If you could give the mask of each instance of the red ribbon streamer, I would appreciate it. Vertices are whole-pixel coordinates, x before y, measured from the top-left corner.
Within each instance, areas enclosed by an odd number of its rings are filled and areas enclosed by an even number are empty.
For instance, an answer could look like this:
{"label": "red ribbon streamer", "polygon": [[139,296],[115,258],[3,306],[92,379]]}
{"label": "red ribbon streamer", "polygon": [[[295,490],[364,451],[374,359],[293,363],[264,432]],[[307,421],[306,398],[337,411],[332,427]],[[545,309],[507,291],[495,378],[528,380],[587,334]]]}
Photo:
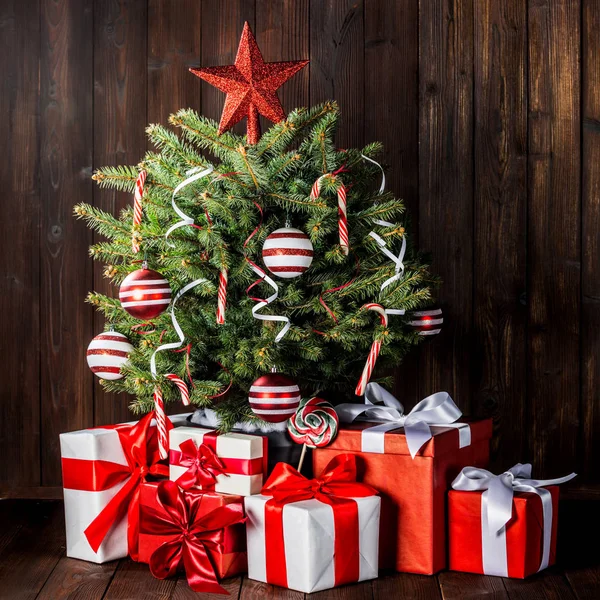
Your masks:
{"label": "red ribbon streamer", "polygon": [[224,528],[245,521],[242,504],[236,503],[219,507],[208,513],[202,515],[202,502],[203,494],[184,494],[173,481],[163,481],[157,486],[157,500],[164,510],[160,512],[143,510],[141,527],[144,533],[150,533],[154,535],[169,536],[170,539],[159,546],[150,557],[150,570],[154,577],[162,580],[175,575],[180,565],[184,566],[188,583],[193,591],[228,595],[227,591],[219,584],[208,552],[223,552],[222,540]]}
{"label": "red ribbon streamer", "polygon": [[[72,458],[62,458],[64,488],[88,491],[99,491],[110,488],[121,482],[126,481],[124,485],[90,524],[84,533],[92,549],[97,552],[102,542],[113,525],[128,513],[128,552],[133,560],[137,560],[138,554],[140,484],[146,481],[146,475],[168,476],[168,467],[160,462],[156,427],[150,427],[154,415],[153,411],[134,424],[123,424],[101,427],[116,430],[128,465],[123,465],[106,461],[94,461]],[[167,430],[172,429],[172,423],[167,418]]]}
{"label": "red ribbon streamer", "polygon": [[334,542],[335,586],[357,581],[359,577],[359,565],[360,561],[358,508],[357,503],[351,498],[377,495],[377,491],[369,485],[356,482],[356,465],[355,456],[351,454],[340,454],[333,458],[319,478],[309,480],[287,463],[278,463],[261,491],[262,495],[273,496],[265,505],[265,535],[269,542],[269,550],[266,554],[267,581],[271,584],[287,587],[287,568],[285,552],[283,521],[283,509],[286,504],[311,499],[330,505],[333,511],[335,538]]}

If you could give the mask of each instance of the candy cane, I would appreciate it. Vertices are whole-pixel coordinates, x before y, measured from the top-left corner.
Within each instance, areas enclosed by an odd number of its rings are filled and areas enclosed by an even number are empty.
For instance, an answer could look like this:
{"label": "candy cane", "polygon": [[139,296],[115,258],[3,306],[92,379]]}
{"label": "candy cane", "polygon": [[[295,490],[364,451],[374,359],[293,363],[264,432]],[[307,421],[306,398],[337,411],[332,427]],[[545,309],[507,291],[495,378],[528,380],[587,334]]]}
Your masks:
{"label": "candy cane", "polygon": [[[368,383],[374,369],[382,345],[381,341],[376,339],[372,343],[366,363],[354,394],[360,396],[364,395],[367,383]],[[383,306],[375,303],[364,304],[362,308],[368,310],[372,310],[376,312],[380,315],[380,321],[383,326],[388,327],[388,315]]]}
{"label": "candy cane", "polygon": [[132,234],[132,249],[134,253],[138,253],[140,251],[139,238],[139,228],[141,224],[143,213],[142,199],[144,190],[145,181],[148,173],[144,170],[140,172],[136,181],[134,197],[134,210]]}
{"label": "candy cane", "polygon": [[181,378],[174,374],[166,374],[165,378],[173,382],[179,390],[181,395],[181,400],[184,406],[188,406],[190,403],[190,396],[188,388],[184,381]]}
{"label": "candy cane", "polygon": [[221,324],[225,323],[225,314],[227,293],[228,273],[226,268],[221,268],[219,275],[218,300],[217,313],[216,320],[217,324]]}
{"label": "candy cane", "polygon": [[[338,209],[338,224],[340,245],[343,253],[349,255],[349,237],[347,215],[347,191],[344,185],[341,183],[337,189]],[[319,177],[314,183],[311,189],[310,198],[312,202],[320,197],[322,180],[326,177],[331,177],[335,179],[336,175],[345,169],[343,167],[332,173],[328,173]]]}
{"label": "candy cane", "polygon": [[156,385],[154,392],[154,406],[158,438],[159,454],[161,459],[166,459],[168,455],[168,446],[167,427],[166,423],[167,419],[166,415],[160,386]]}

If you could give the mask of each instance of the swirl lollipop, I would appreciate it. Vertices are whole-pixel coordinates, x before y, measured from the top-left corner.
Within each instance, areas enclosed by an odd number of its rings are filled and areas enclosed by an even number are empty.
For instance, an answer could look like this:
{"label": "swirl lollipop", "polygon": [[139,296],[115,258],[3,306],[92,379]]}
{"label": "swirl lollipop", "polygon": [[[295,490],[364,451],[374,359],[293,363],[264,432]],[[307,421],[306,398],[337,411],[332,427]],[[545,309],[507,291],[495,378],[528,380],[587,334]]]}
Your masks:
{"label": "swirl lollipop", "polygon": [[316,397],[308,400],[302,400],[295,414],[288,420],[287,429],[293,441],[304,445],[297,471],[301,470],[307,447],[324,447],[331,443],[337,434],[339,422],[338,416],[334,408],[330,403]]}

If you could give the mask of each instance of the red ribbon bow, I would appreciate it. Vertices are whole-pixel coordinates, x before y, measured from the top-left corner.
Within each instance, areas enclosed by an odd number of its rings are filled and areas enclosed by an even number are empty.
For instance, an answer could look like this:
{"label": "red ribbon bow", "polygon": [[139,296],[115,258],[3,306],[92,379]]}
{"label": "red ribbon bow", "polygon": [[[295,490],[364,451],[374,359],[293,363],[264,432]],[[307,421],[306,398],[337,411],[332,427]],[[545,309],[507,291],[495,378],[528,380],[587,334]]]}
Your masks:
{"label": "red ribbon bow", "polygon": [[152,554],[150,560],[150,571],[156,578],[163,579],[174,575],[182,562],[184,567],[188,583],[193,591],[210,593],[229,594],[219,583],[209,553],[222,551],[222,534],[224,528],[245,521],[242,503],[236,503],[222,506],[206,514],[202,514],[202,506],[203,494],[184,494],[173,481],[163,481],[158,485],[157,494],[160,505],[164,508],[164,512],[148,511],[144,510],[142,516],[142,529],[163,536],[171,536],[171,539],[160,545]]}
{"label": "red ribbon bow", "polygon": [[315,499],[333,507],[335,539],[334,543],[335,577],[335,585],[358,581],[360,564],[358,506],[352,498],[373,496],[379,493],[371,486],[356,481],[356,460],[353,454],[339,454],[332,459],[319,478],[309,480],[287,463],[278,463],[260,493],[273,497],[265,503],[265,535],[269,542],[269,550],[266,554],[267,582],[287,588],[287,571],[283,525],[283,508],[287,504],[304,500]]}
{"label": "red ribbon bow", "polygon": [[[139,504],[140,484],[145,481],[147,475],[168,476],[168,467],[160,462],[156,427],[150,427],[154,415],[152,411],[135,424],[123,424],[101,427],[105,429],[113,429],[117,431],[127,463],[123,465],[106,461],[92,461],[66,458],[62,459],[63,469],[63,483],[65,488],[97,491],[110,488],[121,482],[127,481],[85,530],[85,535],[92,549],[96,552],[112,526],[128,512],[128,552],[134,560],[138,560],[139,516]],[[174,427],[167,418],[167,431]]]}
{"label": "red ribbon bow", "polygon": [[227,475],[225,469],[225,465],[212,448],[203,442],[197,449],[192,439],[187,439],[179,445],[181,456],[177,464],[188,469],[175,481],[182,488],[187,490],[196,485],[206,489],[214,488],[218,475],[223,474]]}

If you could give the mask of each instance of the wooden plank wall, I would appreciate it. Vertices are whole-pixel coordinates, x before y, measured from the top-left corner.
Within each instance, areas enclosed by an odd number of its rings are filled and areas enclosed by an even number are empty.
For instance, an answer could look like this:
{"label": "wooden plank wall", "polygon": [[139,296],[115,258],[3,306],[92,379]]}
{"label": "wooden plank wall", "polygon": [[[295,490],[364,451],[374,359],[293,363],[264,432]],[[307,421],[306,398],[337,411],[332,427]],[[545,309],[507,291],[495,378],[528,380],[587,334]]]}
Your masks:
{"label": "wooden plank wall", "polygon": [[127,419],[126,400],[102,392],[85,365],[84,349],[103,323],[83,301],[89,289],[107,290],[101,267],[86,256],[94,236],[71,216],[73,203],[84,200],[114,212],[133,200],[127,195],[98,190],[89,179],[93,169],[104,164],[135,163],[146,149],[145,126],[149,121],[166,123],[169,112],[189,105],[218,120],[224,95],[186,72],[190,66],[232,63],[245,19],[251,24],[267,61],[310,58],[312,64],[279,92],[286,110],[334,97],[342,105],[343,117],[338,140],[341,147],[381,140],[386,146],[390,188],[406,200],[412,216],[412,235],[444,281],[439,297],[445,311],[444,333],[398,367],[396,391],[409,404],[431,392],[446,388],[467,414],[495,417],[494,460],[499,468],[531,459],[540,477],[577,469],[583,483],[600,483],[600,412],[597,389],[600,372],[600,90],[600,4],[593,0],[150,0],[6,0],[0,4],[1,132],[5,150],[1,164],[0,312],[4,377],[0,402],[1,489],[60,485],[58,432]]}

